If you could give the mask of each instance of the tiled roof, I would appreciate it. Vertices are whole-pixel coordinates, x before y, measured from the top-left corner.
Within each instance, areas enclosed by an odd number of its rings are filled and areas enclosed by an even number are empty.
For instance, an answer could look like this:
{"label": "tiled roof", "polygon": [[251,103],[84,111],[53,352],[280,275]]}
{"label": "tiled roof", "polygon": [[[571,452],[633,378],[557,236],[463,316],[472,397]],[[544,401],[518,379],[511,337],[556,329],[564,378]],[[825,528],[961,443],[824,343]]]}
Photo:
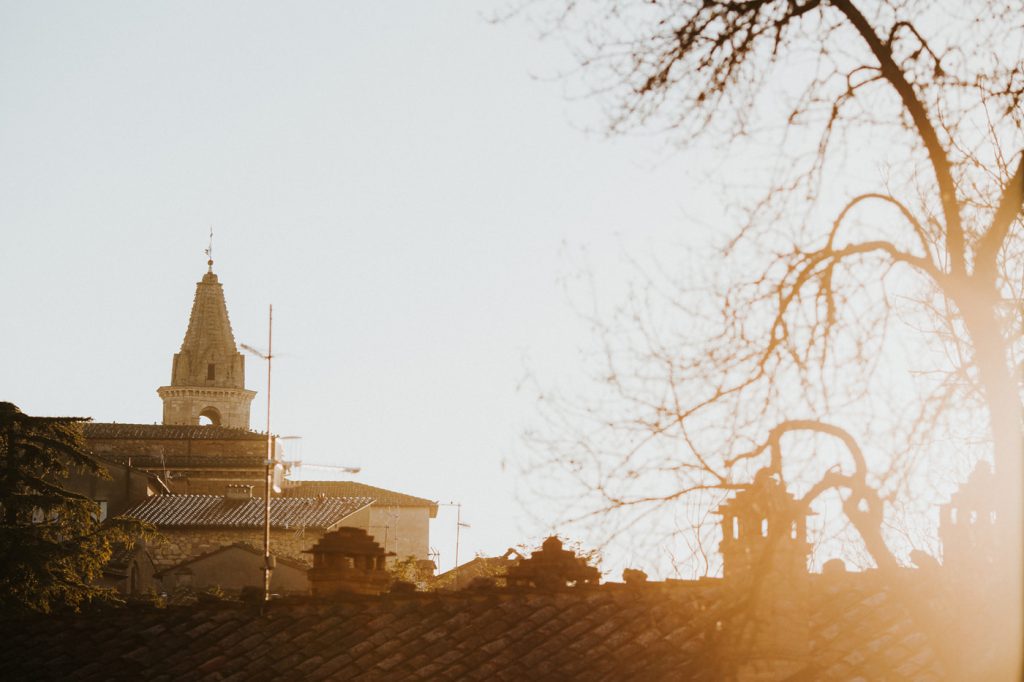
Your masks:
{"label": "tiled roof", "polygon": [[499,585],[503,585],[508,568],[517,564],[519,560],[508,556],[488,557],[477,556],[470,561],[448,571],[439,574],[432,579],[431,584],[441,589],[461,589],[471,584],[475,578],[495,579]]}
{"label": "tiled roof", "polygon": [[[0,617],[0,670],[7,679],[275,680],[279,679],[410,680],[722,680],[725,641],[718,626],[723,616],[720,581],[703,581],[677,585],[655,584],[637,590],[615,585],[579,592],[485,592],[437,593],[272,602],[265,616],[243,606],[198,606],[193,608],[127,609],[75,616],[21,618]],[[855,590],[851,610],[836,609],[829,599],[813,600],[817,628],[807,666],[792,679],[845,680],[855,679],[934,680],[942,678],[928,643],[905,625],[901,612],[889,603],[864,622],[860,598],[886,600],[884,591],[858,597]]]}
{"label": "tiled roof", "polygon": [[160,440],[266,440],[267,435],[248,430],[205,425],[132,424],[84,422],[83,429],[86,439],[100,440],[109,439]]}
{"label": "tiled roof", "polygon": [[431,508],[430,517],[436,517],[438,502],[354,481],[286,481],[282,494],[286,497],[308,497],[322,494],[331,497],[359,496],[373,498],[377,507],[389,507],[393,506],[406,507],[427,507]]}
{"label": "tiled roof", "polygon": [[[161,528],[205,527],[210,528],[263,528],[264,500],[255,497],[242,500],[230,500],[222,496],[204,495],[172,495],[156,495],[125,512],[123,516],[147,522]],[[347,517],[372,503],[373,499],[362,497],[340,497],[336,498],[271,498],[270,503],[271,526],[275,528],[331,528]]]}

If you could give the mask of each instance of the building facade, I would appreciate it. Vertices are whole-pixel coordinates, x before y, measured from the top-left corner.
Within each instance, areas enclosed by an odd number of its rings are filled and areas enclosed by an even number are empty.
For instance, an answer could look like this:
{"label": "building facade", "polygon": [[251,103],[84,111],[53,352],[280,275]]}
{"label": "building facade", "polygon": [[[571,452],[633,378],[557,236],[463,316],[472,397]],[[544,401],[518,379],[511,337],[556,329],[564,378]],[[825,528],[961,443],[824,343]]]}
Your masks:
{"label": "building facade", "polygon": [[[137,469],[157,479],[184,505],[184,497],[225,498],[232,487],[249,486],[258,497],[264,494],[267,475],[268,435],[250,430],[250,404],[256,392],[245,388],[245,363],[233,335],[222,285],[208,260],[208,270],[196,286],[185,337],[173,359],[170,384],[156,390],[163,403],[162,424],[84,423],[82,429],[92,453],[122,467]],[[430,500],[352,481],[286,481],[281,504],[291,504],[296,498],[332,498],[332,505],[339,499],[367,498],[374,503],[345,519],[343,526],[362,528],[398,559],[414,558],[425,563],[429,558],[429,521],[437,515],[437,503]],[[239,542],[262,546],[261,524],[250,527],[194,524],[187,528],[158,524],[165,540],[150,549],[160,570]],[[310,558],[302,553],[319,539],[318,531],[308,527],[275,527],[272,533],[275,552],[304,562]]]}
{"label": "building facade", "polygon": [[367,497],[375,500],[365,519],[365,526],[350,522],[344,525],[363,528],[396,560],[413,559],[424,562],[429,561],[429,524],[431,519],[436,518],[438,510],[438,502],[354,481],[286,481],[282,493],[283,497]]}
{"label": "building facade", "polygon": [[[163,495],[150,498],[124,513],[125,517],[151,524],[158,530],[160,537],[151,543],[150,550],[157,568],[162,571],[170,567],[240,542],[262,548],[264,529],[264,499],[252,496],[251,486],[233,486],[228,495]],[[305,564],[310,563],[307,551],[325,533],[343,526],[365,526],[372,498],[271,498],[269,507],[272,551],[275,555],[286,557]]]}

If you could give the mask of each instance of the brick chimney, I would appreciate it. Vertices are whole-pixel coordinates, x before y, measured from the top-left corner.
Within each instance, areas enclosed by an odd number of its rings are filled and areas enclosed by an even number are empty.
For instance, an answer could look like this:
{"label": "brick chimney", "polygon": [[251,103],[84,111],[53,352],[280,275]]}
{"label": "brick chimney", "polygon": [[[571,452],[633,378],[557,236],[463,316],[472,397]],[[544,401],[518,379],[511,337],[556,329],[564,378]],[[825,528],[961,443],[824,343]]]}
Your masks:
{"label": "brick chimney", "polygon": [[719,507],[723,536],[720,546],[724,565],[724,587],[730,600],[729,619],[721,624],[722,653],[736,680],[767,680],[784,679],[806,665],[809,648],[809,616],[807,559],[811,546],[806,540],[806,509],[789,494],[778,476],[767,469],[762,469],[755,477],[753,484]]}
{"label": "brick chimney", "polygon": [[305,552],[313,555],[313,566],[308,572],[312,595],[317,596],[327,596],[342,593],[377,595],[386,591],[390,582],[390,576],[386,569],[386,558],[395,554],[386,551],[363,529],[343,527],[335,531],[325,534],[315,546]]}
{"label": "brick chimney", "polygon": [[548,590],[562,590],[571,587],[580,587],[597,585],[600,579],[600,573],[596,568],[589,566],[583,558],[578,557],[571,551],[565,550],[559,538],[552,536],[544,541],[540,549],[532,553],[530,558],[508,568],[506,581],[508,586],[523,588],[530,587]]}

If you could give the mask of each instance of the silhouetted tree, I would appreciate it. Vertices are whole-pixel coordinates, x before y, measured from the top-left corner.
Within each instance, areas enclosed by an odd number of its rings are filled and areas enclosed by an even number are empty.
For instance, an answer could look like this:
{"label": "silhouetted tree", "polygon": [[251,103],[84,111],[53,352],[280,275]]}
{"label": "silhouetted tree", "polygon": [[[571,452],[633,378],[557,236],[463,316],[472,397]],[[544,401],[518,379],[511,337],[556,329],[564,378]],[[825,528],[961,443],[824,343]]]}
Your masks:
{"label": "silhouetted tree", "polygon": [[112,594],[95,584],[116,542],[133,542],[139,525],[115,521],[100,523],[98,504],[61,486],[72,470],[84,471],[103,478],[108,474],[85,449],[79,418],[59,417],[55,418],[27,416],[10,402],[0,402],[0,507],[3,517],[0,539],[0,609],[27,609],[44,612],[65,608],[76,609],[84,602]]}
{"label": "silhouetted tree", "polygon": [[821,495],[837,495],[875,565],[896,567],[918,541],[897,552],[885,527],[929,477],[961,475],[980,457],[991,458],[997,470],[1001,556],[985,578],[993,583],[989,616],[1001,645],[990,673],[1006,675],[1019,663],[1021,635],[1022,410],[1018,360],[1021,340],[1022,200],[1024,196],[1024,78],[1020,3],[820,0],[684,0],[645,2],[596,0],[558,3],[550,21],[579,51],[581,69],[574,78],[608,106],[611,132],[655,126],[683,145],[704,144],[732,161],[723,194],[742,215],[723,236],[715,269],[689,276],[657,278],[611,322],[599,320],[607,350],[602,376],[610,399],[554,407],[537,442],[552,453],[539,470],[569,474],[591,494],[573,508],[578,517],[609,512],[623,518],[612,529],[634,528],[653,512],[698,496],[695,515],[706,514],[714,493],[747,485],[755,468],[767,465],[787,480],[802,480],[808,505]]}

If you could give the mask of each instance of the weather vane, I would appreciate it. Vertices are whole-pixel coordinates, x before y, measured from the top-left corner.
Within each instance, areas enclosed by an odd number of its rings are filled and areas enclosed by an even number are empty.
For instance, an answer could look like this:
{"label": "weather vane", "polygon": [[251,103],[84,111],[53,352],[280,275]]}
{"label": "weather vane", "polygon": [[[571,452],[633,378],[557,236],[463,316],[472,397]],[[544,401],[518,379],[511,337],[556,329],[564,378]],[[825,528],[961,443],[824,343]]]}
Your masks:
{"label": "weather vane", "polygon": [[212,272],[213,258],[212,259],[213,247],[213,229],[211,225],[209,235],[209,239],[208,248],[204,251],[208,258],[208,262],[209,272]]}

